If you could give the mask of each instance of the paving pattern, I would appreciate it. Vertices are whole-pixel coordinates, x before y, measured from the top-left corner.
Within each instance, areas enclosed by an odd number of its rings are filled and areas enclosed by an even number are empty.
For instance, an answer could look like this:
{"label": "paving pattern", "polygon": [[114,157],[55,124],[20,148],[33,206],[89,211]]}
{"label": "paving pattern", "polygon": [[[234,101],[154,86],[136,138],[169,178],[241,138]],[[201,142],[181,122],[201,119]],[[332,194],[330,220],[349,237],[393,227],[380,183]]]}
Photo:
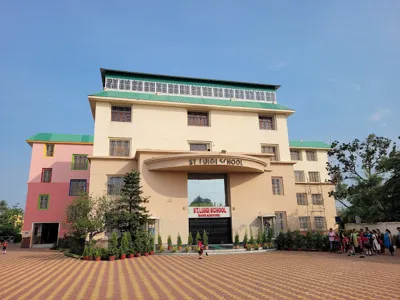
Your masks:
{"label": "paving pattern", "polygon": [[211,255],[201,260],[192,255],[172,256],[162,255],[129,259],[122,261],[106,262],[82,261],[66,257],[60,252],[48,250],[27,250],[11,248],[6,255],[0,256],[0,299],[133,299],[308,299],[338,300],[343,299],[400,299],[400,256],[385,256],[361,258],[326,253],[288,252],[274,252],[254,254]]}

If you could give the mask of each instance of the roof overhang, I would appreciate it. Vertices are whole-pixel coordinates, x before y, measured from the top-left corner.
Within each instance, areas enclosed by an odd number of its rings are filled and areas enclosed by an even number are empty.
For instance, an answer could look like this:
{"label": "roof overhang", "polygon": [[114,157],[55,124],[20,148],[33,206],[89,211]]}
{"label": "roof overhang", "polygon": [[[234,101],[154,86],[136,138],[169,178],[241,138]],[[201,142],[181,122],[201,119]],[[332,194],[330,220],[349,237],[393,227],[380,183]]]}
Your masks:
{"label": "roof overhang", "polygon": [[267,162],[250,156],[231,154],[207,153],[192,153],[188,154],[181,154],[165,155],[147,159],[144,162],[150,171],[167,171],[180,172],[203,173],[235,173],[239,172],[244,173],[261,173],[269,171]]}

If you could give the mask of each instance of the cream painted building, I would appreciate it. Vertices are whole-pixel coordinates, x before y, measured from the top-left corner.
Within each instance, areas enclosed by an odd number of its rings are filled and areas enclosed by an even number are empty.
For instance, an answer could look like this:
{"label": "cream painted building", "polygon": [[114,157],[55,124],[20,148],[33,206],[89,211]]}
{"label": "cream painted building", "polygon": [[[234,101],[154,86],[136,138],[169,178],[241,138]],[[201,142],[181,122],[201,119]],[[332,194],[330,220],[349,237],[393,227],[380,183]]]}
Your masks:
{"label": "cream painted building", "polygon": [[93,154],[90,158],[90,191],[93,195],[116,194],[122,184],[122,176],[133,169],[141,172],[144,195],[151,197],[148,206],[156,231],[165,241],[170,234],[174,242],[179,232],[186,241],[187,233],[207,230],[211,244],[232,244],[234,234],[238,232],[241,240],[246,230],[252,229],[254,235],[261,226],[272,226],[275,232],[298,229],[304,230],[313,229],[325,231],[335,223],[336,210],[333,198],[327,196],[332,187],[325,167],[329,145],[321,142],[288,141],[287,119],[294,111],[276,103],[276,92],[280,86],[272,85],[159,75],[101,69],[103,91],[88,97],[95,122]]}

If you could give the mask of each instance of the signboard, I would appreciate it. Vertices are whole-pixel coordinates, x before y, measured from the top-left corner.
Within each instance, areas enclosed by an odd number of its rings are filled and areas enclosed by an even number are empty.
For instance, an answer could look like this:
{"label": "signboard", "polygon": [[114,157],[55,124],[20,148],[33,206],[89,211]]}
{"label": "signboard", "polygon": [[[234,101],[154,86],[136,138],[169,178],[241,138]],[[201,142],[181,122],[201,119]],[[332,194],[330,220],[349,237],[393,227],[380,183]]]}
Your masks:
{"label": "signboard", "polygon": [[231,216],[230,211],[230,207],[226,206],[222,207],[188,207],[188,212],[189,218],[226,218]]}
{"label": "signboard", "polygon": [[189,165],[221,165],[228,166],[226,165],[239,166],[243,166],[242,159],[226,158],[202,158],[198,159],[189,159]]}

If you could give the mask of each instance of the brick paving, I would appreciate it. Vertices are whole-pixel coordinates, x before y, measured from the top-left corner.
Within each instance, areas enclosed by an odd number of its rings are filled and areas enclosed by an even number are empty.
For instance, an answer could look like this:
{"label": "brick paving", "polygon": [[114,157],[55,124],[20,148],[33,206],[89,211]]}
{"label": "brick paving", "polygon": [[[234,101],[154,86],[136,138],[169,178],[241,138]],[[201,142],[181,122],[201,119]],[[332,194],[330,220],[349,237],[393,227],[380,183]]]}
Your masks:
{"label": "brick paving", "polygon": [[325,299],[350,299],[400,299],[400,256],[375,256],[362,259],[338,254],[298,252],[273,252],[248,255],[247,254],[211,255],[201,260],[192,255],[170,256],[165,255],[127,259],[123,261],[106,262],[82,261],[66,257],[60,252],[48,250],[18,249],[12,247],[7,254],[0,256],[0,299],[162,299]]}

